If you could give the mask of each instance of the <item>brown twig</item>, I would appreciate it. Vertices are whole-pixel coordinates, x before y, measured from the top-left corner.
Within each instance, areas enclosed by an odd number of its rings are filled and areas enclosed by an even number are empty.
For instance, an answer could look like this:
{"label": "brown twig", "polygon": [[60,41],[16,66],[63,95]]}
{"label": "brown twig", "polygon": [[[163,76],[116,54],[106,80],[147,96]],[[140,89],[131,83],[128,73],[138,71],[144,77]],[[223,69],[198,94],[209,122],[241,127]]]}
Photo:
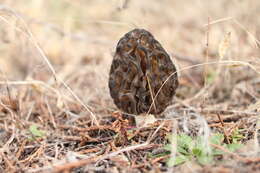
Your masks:
{"label": "brown twig", "polygon": [[199,112],[199,113],[208,114],[212,114],[227,115],[235,115],[241,117],[256,116],[260,114],[260,113],[254,112],[239,111],[227,110],[222,110],[206,109],[201,109],[199,110],[195,110]]}
{"label": "brown twig", "polygon": [[23,160],[20,160],[19,163],[22,163],[29,162],[33,159],[38,157],[43,153],[45,146],[46,145],[41,145],[35,152]]}
{"label": "brown twig", "polygon": [[61,172],[68,171],[74,168],[75,168],[85,165],[96,162],[100,157],[101,159],[101,156],[96,156],[98,157],[93,157],[86,159],[81,160],[74,162],[68,163],[61,165],[54,166],[54,172],[58,172],[56,173]]}
{"label": "brown twig", "polygon": [[16,154],[16,158],[18,158],[18,160],[24,150],[24,148],[27,142],[27,140],[23,140],[25,141],[22,141],[22,143],[17,153]]}
{"label": "brown twig", "polygon": [[54,167],[54,172],[62,172],[68,170],[70,170],[74,168],[89,164],[91,163],[100,161],[108,158],[113,157],[121,153],[137,149],[145,146],[149,144],[145,143],[143,143],[143,144],[131,146],[125,148],[112,153],[106,154],[99,156],[94,156],[90,158],[81,160],[79,161],[68,163],[63,165],[59,165]]}
{"label": "brown twig", "polygon": [[[209,37],[210,29],[210,25],[207,26],[206,35],[206,53],[205,62],[208,63],[209,59]],[[207,81],[208,69],[208,65],[205,65],[204,68],[204,86],[205,88],[207,84],[208,86]],[[210,22],[210,17],[208,17],[208,25]]]}
{"label": "brown twig", "polygon": [[91,131],[98,130],[107,130],[116,131],[114,130],[116,129],[111,126],[107,125],[101,126],[103,125],[97,126],[93,126],[86,128],[82,128],[73,126],[65,125],[57,125],[57,127],[64,129],[70,129],[81,132]]}
{"label": "brown twig", "polygon": [[[219,115],[221,118],[223,123],[226,122],[235,122],[243,118],[246,118],[255,116],[259,116],[259,113],[255,112],[238,111],[226,110],[210,110],[203,109],[199,110],[196,110],[197,112],[208,115]],[[218,119],[212,119],[208,120],[208,123],[218,123],[221,121]]]}
{"label": "brown twig", "polygon": [[229,145],[230,143],[230,142],[228,138],[228,136],[225,130],[225,126],[223,121],[220,115],[218,113],[217,115],[219,120],[221,124],[224,134],[224,136],[226,140],[228,143]]}
{"label": "brown twig", "polygon": [[97,148],[92,148],[79,151],[79,152],[77,153],[82,154],[95,153],[101,150],[98,146]]}
{"label": "brown twig", "polygon": [[0,155],[1,155],[4,161],[9,169],[10,172],[16,172],[16,168],[12,165],[15,165],[9,160],[5,154],[0,151]]}
{"label": "brown twig", "polygon": [[109,137],[97,138],[91,138],[85,137],[84,139],[84,136],[64,136],[63,139],[68,141],[72,141],[87,142],[106,142],[112,139],[113,139],[113,137]]}
{"label": "brown twig", "polygon": [[[209,127],[221,127],[222,125],[222,124],[218,122],[219,123],[213,123],[209,124]],[[226,126],[233,125],[234,123],[233,122],[229,123],[224,123],[224,122],[222,123]]]}

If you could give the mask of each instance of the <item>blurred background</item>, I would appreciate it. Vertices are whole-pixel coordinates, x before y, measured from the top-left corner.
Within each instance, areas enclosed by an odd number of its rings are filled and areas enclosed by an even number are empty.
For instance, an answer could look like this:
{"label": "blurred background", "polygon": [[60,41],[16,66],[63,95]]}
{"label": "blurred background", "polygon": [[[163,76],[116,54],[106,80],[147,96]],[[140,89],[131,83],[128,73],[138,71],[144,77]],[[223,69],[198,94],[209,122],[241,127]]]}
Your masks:
{"label": "blurred background", "polygon": [[[96,111],[100,109],[115,108],[110,98],[107,85],[108,73],[117,41],[126,33],[135,28],[144,28],[151,32],[169,53],[180,69],[196,64],[209,61],[230,60],[246,61],[255,67],[259,66],[259,56],[260,22],[259,18],[260,6],[260,0],[220,0],[216,1],[198,0],[141,0],[79,0],[75,1],[69,0],[2,0],[0,6],[0,58],[1,80],[18,81],[39,80],[51,86],[54,84],[53,75],[41,52],[42,50],[60,78],[65,81],[80,98],[87,104],[94,107]],[[250,95],[248,100],[239,105],[247,105],[257,101],[259,90],[255,89],[259,82],[259,78],[253,70],[247,66],[241,66],[215,69],[219,66],[209,65],[205,71],[205,66],[198,67],[181,71],[180,76],[180,87],[176,95],[181,99],[190,98],[200,91],[204,84],[205,79],[215,84],[214,89],[208,92],[208,97],[215,99],[208,101],[214,103],[236,100],[238,96],[243,97]],[[12,85],[12,90],[19,94],[19,85]],[[244,79],[254,79],[254,84],[243,83]]]}
{"label": "blurred background", "polygon": [[[0,172],[37,172],[51,168],[55,165],[70,163],[89,163],[84,169],[99,172],[109,167],[113,172],[132,168],[150,170],[166,170],[164,160],[166,145],[170,140],[168,133],[186,133],[192,135],[204,136],[205,148],[208,153],[210,144],[206,139],[211,132],[224,132],[226,140],[223,146],[230,140],[234,145],[247,140],[249,145],[237,155],[228,152],[227,157],[219,155],[211,166],[205,166],[206,172],[233,172],[227,170],[235,168],[236,172],[251,172],[259,170],[259,159],[251,156],[258,156],[259,147],[257,135],[260,105],[260,0],[118,0],[0,0],[0,157]],[[169,54],[179,69],[179,87],[172,103],[164,113],[166,121],[158,121],[148,128],[135,130],[122,120],[121,115],[113,112],[118,110],[110,97],[108,86],[108,80],[110,67],[118,40],[125,34],[135,28],[143,28],[151,32]],[[195,161],[195,150],[188,148],[193,154],[186,157],[192,162],[183,167],[175,167],[182,172],[201,172]],[[204,153],[196,150],[204,161]],[[78,172],[84,172],[82,168],[72,170]],[[142,148],[129,149],[139,144]],[[220,171],[211,168],[220,165]],[[171,146],[177,146],[177,142],[172,142]],[[96,118],[101,126],[97,126]]]}

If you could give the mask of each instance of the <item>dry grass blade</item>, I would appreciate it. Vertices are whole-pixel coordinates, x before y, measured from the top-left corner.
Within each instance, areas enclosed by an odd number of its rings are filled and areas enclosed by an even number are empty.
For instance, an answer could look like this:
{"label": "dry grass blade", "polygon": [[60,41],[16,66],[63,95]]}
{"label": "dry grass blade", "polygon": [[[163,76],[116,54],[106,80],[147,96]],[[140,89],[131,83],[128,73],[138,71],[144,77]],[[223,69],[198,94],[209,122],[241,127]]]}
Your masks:
{"label": "dry grass blade", "polygon": [[247,29],[240,23],[236,20],[233,21],[242,29],[251,37],[249,38],[252,38],[255,44],[255,47],[258,48],[260,47],[260,41],[249,31],[247,30],[249,29]]}
{"label": "dry grass blade", "polygon": [[220,59],[221,60],[223,59],[227,52],[230,46],[230,44],[231,32],[228,32],[225,36],[223,40],[221,41],[219,45],[218,52]]}
{"label": "dry grass blade", "polygon": [[[15,25],[15,30],[16,30],[24,34],[32,43],[40,54],[40,55],[44,60],[47,64],[51,71],[54,77],[55,81],[61,82],[62,84],[79,103],[89,112],[94,123],[98,125],[99,124],[97,118],[87,105],[82,102],[82,101],[73,91],[62,79],[58,77],[55,70],[51,64],[49,60],[42,49],[41,48],[39,44],[36,40],[33,34],[29,28],[28,27],[26,23],[21,16],[20,16],[15,12],[11,9],[7,7],[2,7],[2,11],[4,9],[13,15],[22,22],[24,27],[26,28],[26,32],[25,32],[20,28],[16,26]],[[7,19],[3,18],[5,17],[0,16],[0,19],[6,23],[10,25],[10,24]],[[61,95],[60,91],[59,94],[60,95]]]}

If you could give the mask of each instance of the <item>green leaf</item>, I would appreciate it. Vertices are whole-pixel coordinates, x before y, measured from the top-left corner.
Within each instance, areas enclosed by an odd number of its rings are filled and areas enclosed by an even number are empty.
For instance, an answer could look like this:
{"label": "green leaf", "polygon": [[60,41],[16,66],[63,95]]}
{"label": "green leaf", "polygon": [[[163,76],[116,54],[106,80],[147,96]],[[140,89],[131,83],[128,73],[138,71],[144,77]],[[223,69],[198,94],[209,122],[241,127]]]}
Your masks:
{"label": "green leaf", "polygon": [[173,157],[172,158],[171,156],[167,162],[167,166],[169,167],[173,167],[175,165],[175,161]]}
{"label": "green leaf", "polygon": [[39,130],[37,125],[34,124],[29,127],[29,131],[30,131],[33,137],[40,138],[44,136],[45,134],[45,132],[41,130]]}
{"label": "green leaf", "polygon": [[202,151],[205,150],[205,145],[206,145],[204,140],[203,137],[200,136],[196,138],[195,145],[193,148],[196,148],[202,150]]}
{"label": "green leaf", "polygon": [[[192,146],[193,145],[192,140],[192,138],[184,134],[181,134],[177,136],[177,152],[183,154],[188,155],[190,154],[190,150],[189,150]],[[175,137],[176,140],[176,136],[174,135],[169,135],[168,138],[171,144],[167,144],[164,148],[169,151],[171,151],[173,146],[172,144]]]}
{"label": "green leaf", "polygon": [[215,71],[210,71],[212,72],[208,72],[206,77],[206,81],[208,85],[209,84],[213,83],[217,75]]}
{"label": "green leaf", "polygon": [[177,165],[179,165],[189,160],[189,157],[182,155],[177,156],[176,158],[172,157],[167,161],[167,166],[171,167]]}
{"label": "green leaf", "polygon": [[197,148],[193,148],[192,150],[192,154],[198,157],[198,156],[202,155],[203,151],[201,149]]}
{"label": "green leaf", "polygon": [[177,141],[178,145],[182,146],[183,147],[188,148],[192,147],[193,143],[192,145],[192,138],[189,136],[184,134],[180,134],[182,135],[177,136]]}
{"label": "green leaf", "polygon": [[221,150],[217,149],[212,149],[212,155],[215,156],[225,154],[225,152]]}
{"label": "green leaf", "polygon": [[241,131],[243,131],[243,129],[237,129],[239,128],[235,129],[232,133],[231,137],[232,139],[232,143],[236,143],[245,137],[241,134]]}
{"label": "green leaf", "polygon": [[166,138],[171,142],[169,143],[173,143],[173,140],[175,136],[176,135],[170,134],[169,135],[168,134]]}
{"label": "green leaf", "polygon": [[193,144],[193,142],[191,141],[193,141],[191,137],[184,134],[182,134],[177,137],[177,142],[178,146],[182,147],[186,149],[188,149],[192,148]]}
{"label": "green leaf", "polygon": [[[166,151],[169,151],[165,153],[169,155],[172,150],[172,147],[177,147],[177,154],[176,158],[171,158],[167,161],[167,165],[170,166],[178,165],[190,160],[193,158],[200,164],[204,165],[211,164],[214,160],[214,156],[221,155],[225,154],[225,152],[210,146],[209,147],[206,140],[201,136],[199,136],[193,139],[191,137],[184,134],[179,134],[181,135],[175,136],[172,135],[170,141],[173,143],[174,138],[177,139],[177,146],[170,144],[165,145],[164,149],[168,150]],[[224,135],[220,133],[217,133],[212,135],[209,139],[209,143],[215,144],[224,147],[232,152],[238,149],[243,145],[239,143],[225,144],[223,143],[224,139]],[[236,136],[240,137],[237,133]]]}
{"label": "green leaf", "polygon": [[212,163],[213,159],[213,157],[211,155],[203,154],[201,156],[197,157],[199,163],[203,165],[206,165]]}
{"label": "green leaf", "polygon": [[161,152],[163,153],[155,154],[148,153],[147,157],[150,158],[156,158],[170,155],[170,152]]}
{"label": "green leaf", "polygon": [[221,145],[221,143],[222,143],[224,139],[224,135],[220,133],[218,133],[214,134],[214,135],[210,137],[210,141],[212,144]]}
{"label": "green leaf", "polygon": [[191,154],[189,148],[185,148],[180,146],[177,146],[177,152],[182,154],[185,155],[190,155]]}
{"label": "green leaf", "polygon": [[172,149],[172,145],[170,144],[166,144],[163,148],[168,151],[171,151]]}
{"label": "green leaf", "polygon": [[243,144],[237,143],[233,143],[231,144],[227,144],[227,147],[229,151],[233,152],[237,150],[243,146]]}

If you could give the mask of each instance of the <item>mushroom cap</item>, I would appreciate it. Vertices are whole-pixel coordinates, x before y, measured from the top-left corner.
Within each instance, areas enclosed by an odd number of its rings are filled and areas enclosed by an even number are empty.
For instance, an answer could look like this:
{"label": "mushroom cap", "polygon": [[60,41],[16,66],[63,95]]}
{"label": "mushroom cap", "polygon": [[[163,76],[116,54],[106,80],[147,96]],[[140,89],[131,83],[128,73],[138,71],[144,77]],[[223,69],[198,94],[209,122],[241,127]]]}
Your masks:
{"label": "mushroom cap", "polygon": [[137,114],[147,113],[158,114],[162,113],[171,102],[176,90],[178,86],[178,77],[175,66],[170,57],[157,40],[153,36],[151,33],[143,29],[134,29],[123,36],[118,42],[111,66],[109,77],[109,86],[110,94],[113,99],[116,106],[125,113],[139,115]]}

